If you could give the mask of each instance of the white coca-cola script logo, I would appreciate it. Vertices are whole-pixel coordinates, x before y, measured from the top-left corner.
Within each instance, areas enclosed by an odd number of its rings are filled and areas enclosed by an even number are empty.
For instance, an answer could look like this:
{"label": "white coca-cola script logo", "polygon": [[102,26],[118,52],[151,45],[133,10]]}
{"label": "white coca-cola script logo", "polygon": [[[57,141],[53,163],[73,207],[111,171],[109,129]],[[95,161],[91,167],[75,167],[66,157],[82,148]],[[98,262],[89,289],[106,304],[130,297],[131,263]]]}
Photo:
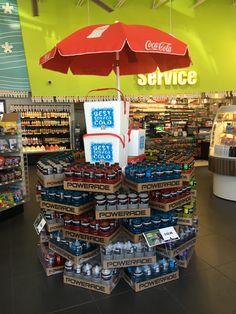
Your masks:
{"label": "white coca-cola script logo", "polygon": [[163,42],[152,42],[151,40],[147,40],[145,44],[145,49],[148,50],[158,51],[162,52],[166,52],[171,53],[172,49],[172,45],[171,43]]}

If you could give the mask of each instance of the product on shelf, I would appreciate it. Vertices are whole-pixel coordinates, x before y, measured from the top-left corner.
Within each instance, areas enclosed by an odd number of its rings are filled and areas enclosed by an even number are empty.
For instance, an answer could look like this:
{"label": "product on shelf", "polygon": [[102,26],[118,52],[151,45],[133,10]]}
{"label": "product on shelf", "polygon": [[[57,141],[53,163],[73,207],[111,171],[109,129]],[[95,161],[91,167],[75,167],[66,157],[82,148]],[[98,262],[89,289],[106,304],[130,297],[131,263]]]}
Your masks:
{"label": "product on shelf", "polygon": [[9,167],[11,167],[16,166],[14,167],[20,166],[21,158],[20,156],[0,156],[0,168]]}
{"label": "product on shelf", "polygon": [[124,227],[134,234],[141,234],[144,232],[157,229],[158,228],[164,228],[169,226],[173,226],[177,225],[178,218],[177,216],[177,212],[173,211],[171,212],[163,212],[153,213],[151,217],[130,218],[124,219],[123,222]]}
{"label": "product on shelf", "polygon": [[0,172],[0,184],[2,183],[6,183],[14,180],[18,180],[22,179],[22,173],[21,169],[12,169],[10,170],[5,170]]}
{"label": "product on shelf", "polygon": [[179,278],[178,267],[177,262],[175,258],[171,258],[159,257],[158,261],[151,265],[146,265],[142,266],[132,267],[125,268],[124,278],[133,289],[137,292],[141,291],[145,289],[171,281]]}
{"label": "product on shelf", "polygon": [[9,151],[9,152],[13,151],[17,151],[19,149],[18,144],[18,142],[16,138],[11,138],[3,139],[5,138],[0,138],[0,151],[7,151],[5,152]]}
{"label": "product on shelf", "polygon": [[64,268],[64,265],[66,260],[61,256],[49,249],[47,243],[41,243],[39,244],[38,245],[38,255],[41,263],[45,271],[47,276],[53,275],[56,274],[63,272]]}
{"label": "product on shelf", "polygon": [[23,194],[21,189],[16,187],[10,187],[9,189],[5,190],[0,190],[0,210],[5,208],[10,207],[18,203],[19,203],[23,202],[24,198],[23,199]]}
{"label": "product on shelf", "polygon": [[71,148],[70,137],[70,106],[66,105],[56,105],[58,106],[41,104],[42,105],[36,107],[32,105],[12,105],[11,110],[15,112],[19,112],[21,116],[22,133],[24,137],[23,140],[24,152],[31,153],[38,152],[67,150]]}
{"label": "product on shelf", "polygon": [[108,163],[103,164],[97,163],[94,164],[90,163],[84,163],[84,164],[68,166],[65,170],[65,180],[72,181],[78,181],[98,183],[114,184],[120,181],[122,177],[122,172],[121,167],[117,163],[113,165],[111,165]]}
{"label": "product on shelf", "polygon": [[85,204],[93,200],[93,196],[91,193],[87,192],[72,191],[68,190],[64,190],[63,187],[51,188],[46,188],[42,187],[41,190],[41,197],[42,201],[49,202],[57,203],[65,205],[80,206]]}
{"label": "product on shelf", "polygon": [[154,182],[156,181],[173,180],[180,179],[181,177],[181,164],[172,162],[168,163],[164,162],[160,163],[154,161],[152,162],[145,161],[140,163],[134,164],[129,164],[125,169],[125,175],[128,180],[138,183]]}
{"label": "product on shelf", "polygon": [[[114,261],[123,261],[123,263],[117,263],[116,267],[129,266],[145,263],[153,263],[156,261],[152,259],[144,259],[150,257],[155,257],[156,255],[155,249],[153,247],[149,247],[146,243],[142,242],[134,243],[128,240],[118,240],[109,244],[101,247],[101,258],[104,263],[110,268]],[[133,263],[124,263],[125,259],[133,260]]]}
{"label": "product on shelf", "polygon": [[103,237],[107,237],[111,236],[118,227],[118,222],[115,220],[109,219],[111,220],[96,220],[95,217],[95,213],[91,211],[92,212],[82,214],[80,215],[74,215],[66,214],[64,217],[64,228],[67,230],[72,230],[87,234],[96,235]]}
{"label": "product on shelf", "polygon": [[170,189],[159,190],[155,191],[151,191],[149,195],[152,202],[169,203],[176,201],[185,197],[191,194],[191,186],[189,185],[183,185],[182,187]]}
{"label": "product on shelf", "polygon": [[64,277],[64,283],[65,283],[96,291],[103,293],[110,294],[115,287],[119,281],[120,277],[120,270],[115,268],[113,269],[102,268],[100,261],[96,259],[89,260],[91,261],[76,264],[70,261],[66,262],[65,266]]}

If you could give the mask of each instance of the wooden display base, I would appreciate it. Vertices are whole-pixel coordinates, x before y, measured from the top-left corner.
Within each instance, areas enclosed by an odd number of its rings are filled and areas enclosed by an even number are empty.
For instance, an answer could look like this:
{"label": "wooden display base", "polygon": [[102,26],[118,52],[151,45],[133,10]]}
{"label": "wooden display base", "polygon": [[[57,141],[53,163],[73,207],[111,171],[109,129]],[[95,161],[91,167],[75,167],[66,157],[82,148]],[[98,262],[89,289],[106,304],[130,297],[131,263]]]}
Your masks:
{"label": "wooden display base", "polygon": [[130,218],[143,217],[151,217],[150,208],[145,208],[143,209],[129,209],[123,210],[119,209],[115,210],[96,210],[95,212],[95,216],[97,220],[112,219]]}
{"label": "wooden display base", "polygon": [[101,255],[101,259],[102,267],[105,268],[120,268],[134,266],[139,266],[143,265],[152,264],[156,262],[156,256],[144,257],[140,257],[128,258],[124,258],[117,260],[105,260],[102,254]]}
{"label": "wooden display base", "polygon": [[190,180],[195,174],[195,169],[194,167],[190,170],[192,171],[186,172],[182,172],[181,175],[181,179],[184,181],[182,182],[186,182],[190,181]]}
{"label": "wooden display base", "polygon": [[113,279],[112,283],[109,285],[104,284],[95,282],[94,281],[90,281],[76,277],[77,276],[69,276],[65,274],[64,273],[63,279],[64,283],[76,286],[87,289],[99,292],[106,294],[111,294],[111,293],[118,283],[120,279],[120,276],[117,276],[117,277]]}
{"label": "wooden display base", "polygon": [[69,260],[70,260],[75,264],[77,264],[85,261],[89,259],[94,257],[99,254],[99,249],[94,249],[94,250],[87,253],[83,254],[79,256],[76,256],[58,246],[53,243],[49,241],[49,249],[50,249],[56,253]]}
{"label": "wooden display base", "polygon": [[122,231],[127,238],[133,242],[136,243],[143,241],[145,241],[145,239],[143,235],[143,233],[139,234],[134,234],[127,229],[127,228],[123,226],[122,229]]}
{"label": "wooden display base", "polygon": [[120,228],[117,228],[110,236],[104,237],[99,235],[95,235],[87,233],[83,233],[81,232],[68,229],[65,229],[64,227],[63,231],[64,237],[66,237],[74,239],[81,240],[89,242],[94,243],[101,245],[106,245],[110,243],[118,236],[120,232]]}
{"label": "wooden display base", "polygon": [[51,175],[44,175],[39,171],[37,171],[38,180],[42,186],[46,188],[51,187],[56,187],[61,186],[63,185],[64,175],[65,174]]}
{"label": "wooden display base", "polygon": [[142,183],[138,183],[125,179],[124,184],[131,189],[136,191],[137,192],[144,192],[149,191],[162,189],[173,188],[181,187],[182,185],[182,179],[169,180],[150,182]]}
{"label": "wooden display base", "polygon": [[167,257],[171,258],[176,256],[188,248],[194,245],[195,245],[196,241],[196,237],[193,238],[180,245],[172,250],[169,250],[165,248],[158,246],[156,248],[157,253],[159,253]]}
{"label": "wooden display base", "polygon": [[120,186],[121,188],[122,179],[114,184],[96,183],[91,182],[73,181],[64,181],[64,188],[65,190],[82,191],[95,192],[110,193],[114,193],[119,190]]}
{"label": "wooden display base", "polygon": [[161,284],[169,282],[175,280],[179,278],[179,272],[177,269],[177,271],[152,279],[137,283],[133,282],[129,276],[128,275],[124,273],[123,276],[124,279],[130,286],[135,292],[137,292],[150,288],[157,286]]}
{"label": "wooden display base", "polygon": [[53,267],[48,267],[46,264],[45,260],[44,260],[41,248],[41,245],[38,245],[37,251],[40,262],[47,276],[49,276],[61,273],[64,271],[64,265],[57,266]]}
{"label": "wooden display base", "polygon": [[45,201],[41,201],[40,206],[42,208],[59,212],[63,212],[65,213],[79,215],[90,210],[94,208],[95,204],[95,202],[93,201],[87,203],[80,206],[65,205],[63,204],[52,202]]}
{"label": "wooden display base", "polygon": [[190,249],[189,256],[188,254],[187,259],[184,260],[178,259],[178,255],[177,257],[178,261],[178,266],[183,268],[187,268],[191,259],[192,256],[194,252],[195,247],[194,246]]}
{"label": "wooden display base", "polygon": [[180,207],[185,204],[190,203],[192,200],[192,196],[191,194],[184,197],[169,203],[158,202],[154,201],[150,201],[150,207],[153,209],[160,210],[166,212],[170,211],[176,208]]}

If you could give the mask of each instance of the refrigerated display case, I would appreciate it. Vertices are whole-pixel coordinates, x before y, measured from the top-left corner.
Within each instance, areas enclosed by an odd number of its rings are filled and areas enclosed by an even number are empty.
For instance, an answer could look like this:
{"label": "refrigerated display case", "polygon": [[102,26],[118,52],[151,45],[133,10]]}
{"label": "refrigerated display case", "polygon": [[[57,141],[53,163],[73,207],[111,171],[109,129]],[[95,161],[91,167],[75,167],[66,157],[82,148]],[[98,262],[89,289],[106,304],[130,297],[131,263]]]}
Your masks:
{"label": "refrigerated display case", "polygon": [[217,196],[226,199],[236,201],[236,133],[236,105],[232,105],[219,108],[214,121],[211,136],[210,150],[209,163],[209,170],[213,172],[213,193]]}

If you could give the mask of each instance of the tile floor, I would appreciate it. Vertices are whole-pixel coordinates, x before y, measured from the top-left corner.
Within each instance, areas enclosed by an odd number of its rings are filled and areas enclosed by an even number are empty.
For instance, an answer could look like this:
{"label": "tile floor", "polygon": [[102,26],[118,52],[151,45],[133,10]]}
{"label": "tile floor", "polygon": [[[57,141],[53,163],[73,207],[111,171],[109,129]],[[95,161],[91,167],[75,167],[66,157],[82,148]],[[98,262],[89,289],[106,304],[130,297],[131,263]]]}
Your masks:
{"label": "tile floor", "polygon": [[176,281],[135,294],[123,280],[122,280],[110,296],[63,284],[61,274],[53,277],[46,277],[37,258],[36,250],[37,236],[32,226],[39,209],[38,204],[33,201],[34,186],[36,179],[34,168],[30,168],[30,174],[32,201],[26,205],[24,213],[7,220],[0,222],[0,314],[44,314],[48,313],[75,314],[121,314],[165,313],[186,314],[236,314],[236,203],[216,198],[212,194],[212,177],[205,166],[196,169],[197,177],[198,199],[198,211],[200,219],[200,231],[195,253],[187,270],[181,270],[180,279]]}

